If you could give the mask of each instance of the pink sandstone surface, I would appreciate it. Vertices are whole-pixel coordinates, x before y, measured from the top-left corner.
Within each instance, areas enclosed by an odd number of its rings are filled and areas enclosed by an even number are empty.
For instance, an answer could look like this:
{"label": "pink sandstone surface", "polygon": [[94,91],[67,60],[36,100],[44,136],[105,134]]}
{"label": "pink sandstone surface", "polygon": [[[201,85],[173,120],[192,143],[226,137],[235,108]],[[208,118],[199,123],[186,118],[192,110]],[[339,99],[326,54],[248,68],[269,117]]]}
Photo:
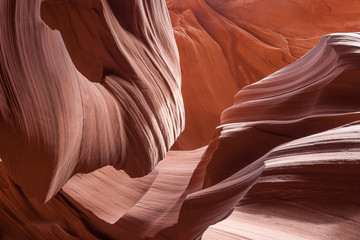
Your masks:
{"label": "pink sandstone surface", "polygon": [[0,239],[299,239],[358,239],[360,232],[360,134],[360,34],[353,32],[359,29],[359,2],[346,0],[340,4],[335,1],[272,1],[209,0],[181,1],[109,0],[73,1],[51,0],[1,0],[0,8]]}

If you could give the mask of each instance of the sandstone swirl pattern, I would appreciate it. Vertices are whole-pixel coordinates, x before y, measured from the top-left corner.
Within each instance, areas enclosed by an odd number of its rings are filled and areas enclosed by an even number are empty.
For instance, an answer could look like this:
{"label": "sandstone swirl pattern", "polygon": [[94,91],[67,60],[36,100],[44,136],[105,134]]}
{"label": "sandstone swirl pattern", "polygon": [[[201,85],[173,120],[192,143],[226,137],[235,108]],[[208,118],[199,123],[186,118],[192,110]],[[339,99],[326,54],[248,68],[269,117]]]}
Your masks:
{"label": "sandstone swirl pattern", "polygon": [[[221,114],[220,125],[216,128],[208,146],[194,150],[170,151],[164,156],[184,127],[183,105],[180,90],[180,76],[179,59],[166,6],[164,1],[88,1],[86,5],[78,1],[17,1],[3,0],[0,4],[1,17],[0,154],[0,237],[4,239],[180,239],[270,239],[355,239],[359,236],[360,124],[360,33],[342,33],[325,35],[317,45],[297,61],[255,83],[242,88],[235,96],[235,103]],[[58,17],[63,13],[68,13],[70,19],[76,19],[74,26]],[[207,229],[230,215],[228,219]]]}
{"label": "sandstone swirl pattern", "polygon": [[[180,90],[180,74],[178,54],[165,3],[148,3],[141,1],[132,2],[125,11],[138,10],[136,14],[138,26],[131,26],[137,35],[129,33],[121,24],[107,1],[90,1],[77,11],[71,10],[77,1],[45,1],[42,11],[45,19],[54,11],[53,6],[60,9],[68,7],[72,18],[83,17],[84,21],[67,30],[81,33],[83,25],[88,21],[95,21],[91,29],[95,35],[97,28],[104,31],[105,38],[100,31],[88,49],[94,51],[83,55],[84,61],[93,62],[88,68],[95,72],[102,71],[99,83],[89,81],[84,75],[96,80],[96,74],[88,71],[83,75],[76,69],[68,53],[60,32],[52,30],[40,19],[41,1],[6,1],[1,2],[1,101],[1,156],[9,175],[31,195],[48,200],[58,191],[69,178],[78,172],[89,172],[106,165],[111,165],[123,170],[132,176],[142,176],[150,172],[170,147],[184,127],[183,106]],[[87,44],[86,39],[79,38],[67,43],[74,49],[83,43]],[[67,23],[59,19],[55,19],[55,26]],[[106,48],[101,55],[97,55],[97,50]],[[82,54],[81,50],[72,54]],[[108,63],[108,58],[112,58],[112,62]],[[64,37],[69,33],[64,31]]]}
{"label": "sandstone swirl pattern", "polygon": [[359,1],[353,0],[336,1],[330,0],[300,0],[293,1],[271,0],[167,0],[168,7],[174,30],[175,38],[179,49],[182,74],[182,90],[187,117],[185,129],[176,142],[174,149],[194,149],[208,144],[213,130],[220,124],[219,119],[221,112],[232,105],[234,94],[246,85],[256,82],[295,61],[317,44],[324,35],[337,32],[355,32],[360,31]]}

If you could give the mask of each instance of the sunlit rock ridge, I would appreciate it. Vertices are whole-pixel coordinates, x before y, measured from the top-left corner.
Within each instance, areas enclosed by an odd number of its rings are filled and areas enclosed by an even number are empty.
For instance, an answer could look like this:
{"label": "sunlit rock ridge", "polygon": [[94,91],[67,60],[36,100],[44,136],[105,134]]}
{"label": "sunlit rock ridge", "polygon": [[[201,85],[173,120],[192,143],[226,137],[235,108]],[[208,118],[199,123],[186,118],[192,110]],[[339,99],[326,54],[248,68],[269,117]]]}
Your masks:
{"label": "sunlit rock ridge", "polygon": [[296,239],[358,239],[360,232],[360,84],[360,14],[358,1],[345,0],[340,4],[335,1],[272,1],[234,1],[197,0],[193,1],[99,0],[84,1],[76,0],[1,0],[0,8],[0,239]]}

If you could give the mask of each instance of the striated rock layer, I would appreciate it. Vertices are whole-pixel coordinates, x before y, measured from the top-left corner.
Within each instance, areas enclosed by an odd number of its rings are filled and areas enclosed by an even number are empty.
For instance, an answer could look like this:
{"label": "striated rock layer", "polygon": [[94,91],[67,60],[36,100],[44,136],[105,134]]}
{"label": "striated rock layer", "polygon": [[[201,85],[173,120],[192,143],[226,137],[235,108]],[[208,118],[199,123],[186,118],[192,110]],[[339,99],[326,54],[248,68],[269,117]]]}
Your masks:
{"label": "striated rock layer", "polygon": [[179,149],[192,149],[208,144],[214,129],[219,125],[219,117],[222,111],[231,106],[233,102],[232,96],[241,88],[257,81],[295,61],[317,44],[323,35],[336,32],[353,32],[360,31],[360,2],[355,0],[335,1],[330,0],[322,1],[287,1],[277,0],[273,1],[259,0],[255,1],[235,0],[220,1],[216,0],[167,0],[176,40],[179,47],[180,58],[182,73],[182,91],[187,115],[185,131],[179,137],[174,148]]}
{"label": "striated rock layer", "polygon": [[[112,165],[132,176],[142,176],[150,172],[163,157],[184,127],[183,106],[180,90],[180,76],[179,59],[165,2],[126,1],[118,6],[116,2],[103,0],[89,1],[85,5],[83,1],[45,1],[21,1],[5,0],[0,2],[1,24],[0,45],[1,49],[0,122],[1,131],[0,142],[0,155],[10,177],[30,195],[47,201],[74,175],[79,172],[90,172],[106,165]],[[135,11],[133,25],[124,27],[120,9],[125,12]],[[40,19],[40,9],[44,19],[48,22],[50,27],[61,30],[52,30]]]}
{"label": "striated rock layer", "polygon": [[[170,151],[163,157],[182,129],[184,124],[180,82],[179,60],[169,18],[164,1],[87,1],[88,5],[75,1],[15,1],[5,0],[0,2],[1,22],[0,47],[1,51],[0,118],[0,239],[185,239],[270,239],[355,239],[359,236],[360,214],[359,204],[360,148],[360,88],[358,82],[360,75],[360,33],[339,33],[324,36],[318,45],[297,61],[259,81],[243,88],[236,94],[234,105],[225,110],[208,146],[190,151]],[[200,29],[188,11],[190,22]],[[192,3],[196,6],[205,3],[199,0]],[[199,57],[208,51],[201,49]],[[230,215],[226,220],[207,229]],[[198,32],[199,39],[206,34]],[[64,13],[69,15],[62,21]]]}
{"label": "striated rock layer", "polygon": [[343,126],[295,140],[275,148],[268,153],[264,161],[265,168],[259,180],[241,201],[231,216],[222,222],[210,227],[204,234],[204,239],[220,239],[225,235],[227,239],[278,239],[358,239],[360,223],[359,193],[360,167],[360,140],[359,136],[360,122],[356,121]]}

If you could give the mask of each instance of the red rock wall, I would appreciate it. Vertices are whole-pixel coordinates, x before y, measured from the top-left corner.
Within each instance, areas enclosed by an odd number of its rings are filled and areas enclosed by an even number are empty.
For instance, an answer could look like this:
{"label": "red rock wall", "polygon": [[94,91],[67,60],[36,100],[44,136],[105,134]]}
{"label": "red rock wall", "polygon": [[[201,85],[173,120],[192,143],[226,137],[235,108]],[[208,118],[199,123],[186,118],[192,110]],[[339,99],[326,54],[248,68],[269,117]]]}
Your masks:
{"label": "red rock wall", "polygon": [[182,91],[187,115],[185,130],[178,139],[174,148],[179,149],[192,149],[206,145],[209,141],[214,128],[220,124],[219,119],[221,112],[232,105],[234,93],[247,85],[257,81],[295,61],[317,44],[323,35],[336,32],[353,32],[360,31],[359,1],[347,0],[342,2],[329,0],[323,1],[293,1],[289,2],[280,0],[272,1],[261,0],[255,1],[234,0],[230,1],[208,0],[168,0],[167,3],[172,21],[176,40],[179,47],[180,59],[182,74]]}
{"label": "red rock wall", "polygon": [[[112,165],[119,169],[124,169],[129,175],[138,177],[149,173],[164,156],[184,127],[184,113],[180,87],[180,73],[178,52],[173,35],[165,2],[149,3],[139,1],[131,2],[136,11],[133,29],[134,34],[130,33],[117,20],[118,11],[113,11],[111,2],[103,1],[89,1],[88,5],[75,1],[51,1],[40,3],[43,1],[9,1],[1,1],[1,60],[2,64],[0,92],[2,92],[0,125],[2,130],[0,141],[0,154],[8,173],[16,183],[22,186],[27,193],[38,198],[48,200],[74,175],[79,172],[90,172],[107,165]],[[40,18],[41,12],[45,22]],[[121,9],[126,12],[132,9]]]}
{"label": "red rock wall", "polygon": [[[342,33],[326,35],[306,55],[295,61],[318,41],[321,35],[332,29],[345,31],[357,28],[356,1],[349,1],[336,8],[335,1],[325,1],[318,5],[311,2],[275,2],[270,6],[264,1],[168,1],[169,15],[164,1],[45,1],[15,1],[5,0],[0,3],[0,60],[0,232],[1,239],[185,239],[330,239],[356,239],[359,235],[359,207],[360,90],[358,82],[360,75],[360,35],[356,33]],[[167,151],[184,128],[183,96],[185,105],[187,127],[174,148],[189,148],[209,144],[195,150]],[[180,65],[182,73],[182,96],[180,90]],[[170,23],[171,17],[175,38]]]}

